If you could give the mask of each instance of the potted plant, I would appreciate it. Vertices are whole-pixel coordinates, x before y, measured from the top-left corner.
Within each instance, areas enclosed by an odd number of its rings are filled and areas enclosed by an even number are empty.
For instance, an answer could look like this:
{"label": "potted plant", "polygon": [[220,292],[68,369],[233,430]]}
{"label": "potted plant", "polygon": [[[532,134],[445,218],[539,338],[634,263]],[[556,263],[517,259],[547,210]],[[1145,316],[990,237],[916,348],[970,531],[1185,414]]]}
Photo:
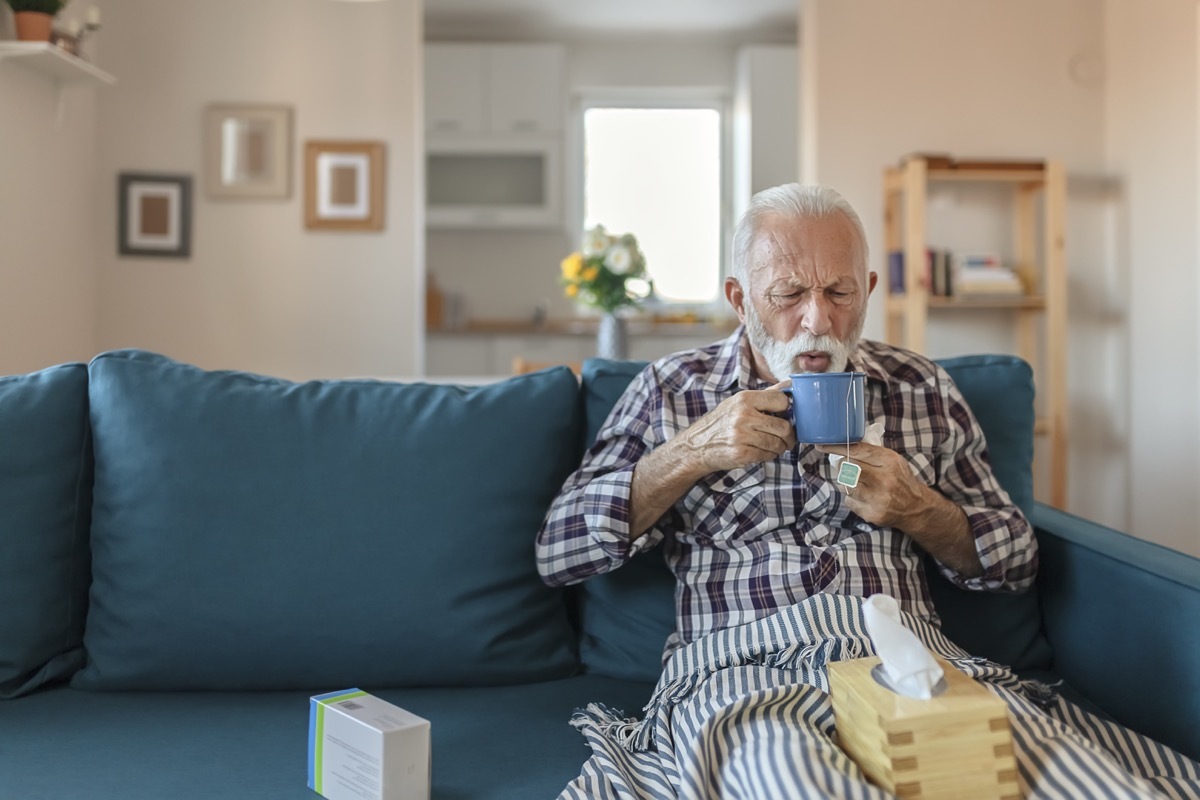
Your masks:
{"label": "potted plant", "polygon": [[18,41],[50,41],[53,21],[64,5],[63,0],[7,0],[8,5],[13,9]]}

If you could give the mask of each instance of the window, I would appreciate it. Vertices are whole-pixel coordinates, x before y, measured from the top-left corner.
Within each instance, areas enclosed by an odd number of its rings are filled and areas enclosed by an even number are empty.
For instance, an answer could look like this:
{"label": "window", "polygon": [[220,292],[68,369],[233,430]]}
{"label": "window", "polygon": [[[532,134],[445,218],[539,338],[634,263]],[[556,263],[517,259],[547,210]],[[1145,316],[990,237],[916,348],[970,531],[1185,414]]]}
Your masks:
{"label": "window", "polygon": [[583,216],[585,229],[601,223],[611,232],[637,235],[658,297],[666,303],[707,304],[721,299],[722,207],[722,113],[715,104],[702,107],[633,107],[591,106],[584,109],[583,134],[584,166]]}

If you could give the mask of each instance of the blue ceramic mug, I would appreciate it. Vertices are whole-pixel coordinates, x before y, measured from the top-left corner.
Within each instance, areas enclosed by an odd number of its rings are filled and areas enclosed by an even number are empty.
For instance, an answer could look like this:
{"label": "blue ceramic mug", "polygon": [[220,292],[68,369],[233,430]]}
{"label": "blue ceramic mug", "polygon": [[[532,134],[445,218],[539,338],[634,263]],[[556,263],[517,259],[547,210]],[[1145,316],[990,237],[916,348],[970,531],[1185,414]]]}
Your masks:
{"label": "blue ceramic mug", "polygon": [[865,432],[865,372],[836,372],[832,373],[810,373],[789,375],[792,385],[781,390],[791,396],[791,409],[798,443],[805,444],[834,444],[861,441]]}

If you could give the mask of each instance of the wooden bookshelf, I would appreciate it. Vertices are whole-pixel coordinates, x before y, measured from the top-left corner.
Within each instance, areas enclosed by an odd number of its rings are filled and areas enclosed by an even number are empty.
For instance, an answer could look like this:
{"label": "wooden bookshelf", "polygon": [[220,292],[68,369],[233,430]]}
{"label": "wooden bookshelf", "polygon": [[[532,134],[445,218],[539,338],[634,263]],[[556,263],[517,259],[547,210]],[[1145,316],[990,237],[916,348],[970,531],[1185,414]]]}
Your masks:
{"label": "wooden bookshelf", "polygon": [[[973,162],[947,165],[948,159],[914,156],[884,170],[885,254],[901,250],[905,266],[902,291],[894,291],[886,263],[882,273],[886,299],[888,341],[922,353],[926,351],[926,330],[929,314],[988,309],[1011,313],[1017,341],[1016,353],[1033,367],[1044,408],[1035,425],[1035,434],[1044,439],[1050,478],[1049,503],[1063,509],[1067,501],[1067,422],[1066,418],[1067,284],[1065,253],[1065,171],[1060,162]],[[938,183],[971,182],[1011,187],[1014,216],[1014,263],[1026,293],[1009,296],[936,296],[931,293],[924,270],[927,256],[926,225],[930,187]]]}

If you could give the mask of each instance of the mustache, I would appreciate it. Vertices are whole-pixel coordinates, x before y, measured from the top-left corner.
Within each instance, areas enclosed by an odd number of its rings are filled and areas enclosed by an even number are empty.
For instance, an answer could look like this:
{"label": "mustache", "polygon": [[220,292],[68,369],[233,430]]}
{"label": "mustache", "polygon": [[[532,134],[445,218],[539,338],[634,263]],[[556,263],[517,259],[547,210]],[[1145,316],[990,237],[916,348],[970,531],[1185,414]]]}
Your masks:
{"label": "mustache", "polygon": [[803,353],[816,352],[836,353],[840,350],[848,349],[847,344],[829,334],[817,335],[806,333],[801,333],[786,343],[787,347],[792,350],[797,356]]}

